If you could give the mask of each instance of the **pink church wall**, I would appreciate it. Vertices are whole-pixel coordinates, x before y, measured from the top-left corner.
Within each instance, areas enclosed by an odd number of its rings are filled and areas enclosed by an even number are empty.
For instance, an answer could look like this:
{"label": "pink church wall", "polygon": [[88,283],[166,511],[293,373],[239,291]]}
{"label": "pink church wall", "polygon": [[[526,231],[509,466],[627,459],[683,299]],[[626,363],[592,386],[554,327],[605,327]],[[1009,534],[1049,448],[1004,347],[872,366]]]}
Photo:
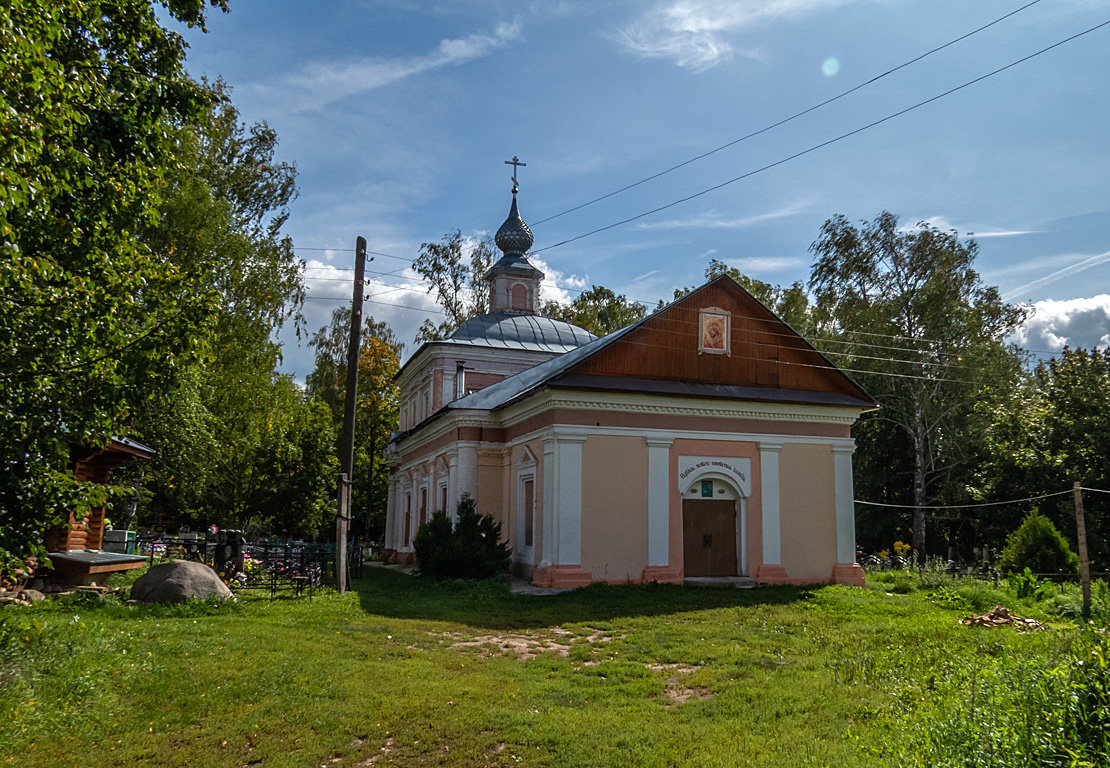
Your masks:
{"label": "pink church wall", "polygon": [[638,581],[647,563],[648,449],[643,437],[621,437],[592,435],[583,443],[581,565],[597,580],[612,582]]}
{"label": "pink church wall", "polygon": [[836,560],[835,474],[832,449],[826,445],[786,444],[780,453],[780,513],[782,562],[791,581],[826,582]]}

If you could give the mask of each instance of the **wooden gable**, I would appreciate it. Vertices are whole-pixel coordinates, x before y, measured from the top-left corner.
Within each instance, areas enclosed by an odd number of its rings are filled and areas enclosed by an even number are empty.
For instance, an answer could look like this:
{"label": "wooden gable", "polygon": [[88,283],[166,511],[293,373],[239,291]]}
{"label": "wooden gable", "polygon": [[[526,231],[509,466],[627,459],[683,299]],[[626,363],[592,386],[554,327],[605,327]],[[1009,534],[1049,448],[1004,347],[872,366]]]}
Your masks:
{"label": "wooden gable", "polygon": [[[636,325],[626,333],[551,380],[552,385],[627,388],[629,380],[657,383],[657,391],[677,390],[666,383],[694,385],[687,391],[735,397],[740,389],[752,389],[832,394],[837,401],[871,407],[875,400],[815,350],[810,344],[732,279],[722,275]],[[702,313],[719,311],[728,316],[728,353],[701,349]]]}

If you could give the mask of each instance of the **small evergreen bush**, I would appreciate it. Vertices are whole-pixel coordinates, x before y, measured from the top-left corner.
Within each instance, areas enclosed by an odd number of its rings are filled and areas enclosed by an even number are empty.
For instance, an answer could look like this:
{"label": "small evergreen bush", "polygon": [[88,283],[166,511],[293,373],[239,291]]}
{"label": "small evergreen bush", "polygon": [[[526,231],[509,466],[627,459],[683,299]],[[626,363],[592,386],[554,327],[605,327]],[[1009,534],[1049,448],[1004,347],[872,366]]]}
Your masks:
{"label": "small evergreen bush", "polygon": [[999,561],[999,569],[1005,573],[1022,572],[1026,567],[1034,573],[1051,573],[1062,572],[1073,574],[1078,573],[1078,557],[1071,550],[1066,540],[1049,519],[1034,509],[1025,519],[1019,528],[1009,536]]}
{"label": "small evergreen bush", "polygon": [[483,579],[494,577],[508,570],[511,557],[507,544],[501,542],[501,526],[491,515],[478,515],[474,500],[467,494],[462,494],[458,506],[455,525],[443,510],[436,511],[430,520],[419,527],[413,544],[420,573],[438,580],[454,578]]}

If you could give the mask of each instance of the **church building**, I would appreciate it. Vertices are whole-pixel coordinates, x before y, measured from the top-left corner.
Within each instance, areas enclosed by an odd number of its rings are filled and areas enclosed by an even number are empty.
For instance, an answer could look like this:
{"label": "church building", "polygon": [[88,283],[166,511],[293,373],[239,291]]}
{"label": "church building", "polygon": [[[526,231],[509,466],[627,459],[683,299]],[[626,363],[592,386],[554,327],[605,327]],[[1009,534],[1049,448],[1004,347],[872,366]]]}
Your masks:
{"label": "church building", "polygon": [[412,562],[416,528],[440,508],[453,515],[460,495],[471,494],[479,512],[495,516],[512,551],[513,571],[540,586],[575,587],[594,582],[680,582],[694,577],[750,577],[761,584],[831,582],[862,585],[864,576],[855,559],[851,428],[861,413],[877,406],[870,396],[730,277],[717,277],[638,322],[601,338],[573,325],[537,315],[542,274],[526,257],[534,236],[519,215],[515,182],[510,213],[494,239],[503,256],[490,268],[490,313],[468,319],[447,340],[424,343],[399,371],[400,423],[387,452],[390,469],[385,554],[396,562]]}

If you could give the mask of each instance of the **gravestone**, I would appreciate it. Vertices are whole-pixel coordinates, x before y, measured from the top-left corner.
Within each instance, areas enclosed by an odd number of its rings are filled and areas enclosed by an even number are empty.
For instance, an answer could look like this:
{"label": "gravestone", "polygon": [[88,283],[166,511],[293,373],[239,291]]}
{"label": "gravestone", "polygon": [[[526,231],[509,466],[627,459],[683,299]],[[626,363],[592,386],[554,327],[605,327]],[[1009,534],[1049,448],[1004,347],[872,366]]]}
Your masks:
{"label": "gravestone", "polygon": [[244,539],[241,530],[219,530],[217,534],[216,546],[214,558],[215,571],[230,579],[244,570],[244,553],[243,549]]}

